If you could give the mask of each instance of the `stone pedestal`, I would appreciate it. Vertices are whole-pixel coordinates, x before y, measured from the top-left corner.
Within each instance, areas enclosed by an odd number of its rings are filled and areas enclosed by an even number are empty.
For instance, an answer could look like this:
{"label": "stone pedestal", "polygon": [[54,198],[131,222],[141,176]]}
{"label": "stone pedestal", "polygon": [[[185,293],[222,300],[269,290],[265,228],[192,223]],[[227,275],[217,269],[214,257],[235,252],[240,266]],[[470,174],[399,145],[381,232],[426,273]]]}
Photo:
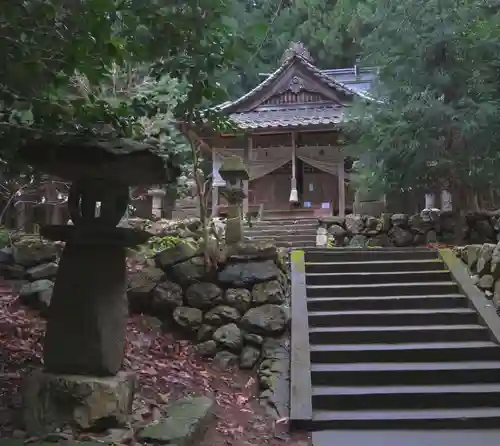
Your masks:
{"label": "stone pedestal", "polygon": [[221,192],[228,202],[228,217],[226,223],[226,243],[229,244],[237,243],[242,241],[244,233],[243,229],[242,208],[242,203],[245,196],[244,192],[240,189],[236,188],[225,188],[221,190]]}
{"label": "stone pedestal", "polygon": [[137,230],[126,228],[92,229],[82,230],[72,226],[51,226],[43,228],[42,235],[47,238],[67,241],[60,262],[51,302],[44,345],[44,361],[46,371],[54,373],[105,376],[115,375],[122,367],[124,353],[126,322],[128,307],[126,295],[126,246],[134,246],[147,240],[149,234]]}
{"label": "stone pedestal", "polygon": [[126,293],[126,274],[125,251],[121,246],[90,245],[69,243],[63,251],[51,303],[44,347],[44,360],[46,370],[55,373],[74,373],[103,376],[116,374],[121,369],[124,351],[126,322],[128,311]]}
{"label": "stone pedestal", "polygon": [[228,216],[226,224],[226,243],[229,244],[233,243],[237,243],[243,240],[243,225],[241,213],[241,204],[230,204],[228,208]]}
{"label": "stone pedestal", "polygon": [[103,378],[89,376],[67,375],[57,375],[38,370],[26,377],[23,389],[23,404],[25,428],[29,435],[41,435],[70,426],[77,429],[88,429],[125,424],[131,411],[134,392],[136,387],[136,381],[133,375],[125,372],[119,372],[116,376]]}

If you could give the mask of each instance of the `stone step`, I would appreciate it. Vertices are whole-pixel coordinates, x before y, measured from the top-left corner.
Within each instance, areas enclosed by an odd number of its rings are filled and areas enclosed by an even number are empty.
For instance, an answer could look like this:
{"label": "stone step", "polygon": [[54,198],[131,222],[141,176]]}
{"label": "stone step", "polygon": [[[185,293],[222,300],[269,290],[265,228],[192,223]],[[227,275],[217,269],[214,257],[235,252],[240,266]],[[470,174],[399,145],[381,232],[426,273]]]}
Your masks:
{"label": "stone step", "polygon": [[[303,240],[297,240],[292,242],[280,241],[276,241],[275,243],[277,247],[283,247],[297,249],[308,249],[309,247],[313,247],[316,245],[315,241]],[[272,239],[268,240],[274,242],[274,240]]]}
{"label": "stone step", "polygon": [[358,285],[365,284],[379,284],[381,285],[391,283],[417,283],[444,282],[451,281],[450,271],[444,270],[416,271],[371,272],[353,272],[347,273],[341,272],[319,273],[310,273],[306,268],[306,283],[309,285],[347,285],[354,284]]}
{"label": "stone step", "polygon": [[[393,444],[399,446],[406,446],[405,429],[497,429],[500,424],[500,408],[493,408],[428,409],[410,410],[370,410],[348,411],[337,410],[325,411],[313,411],[313,422],[309,424],[313,430],[332,429],[400,429],[399,442]],[[444,446],[452,443],[422,443],[418,446]],[[364,443],[365,446],[374,444],[370,443]],[[476,443],[466,443],[470,446]],[[351,442],[349,446],[356,446]],[[315,442],[315,446],[321,446]]]}
{"label": "stone step", "polygon": [[311,365],[311,381],[313,386],[330,385],[334,383],[339,386],[376,386],[417,385],[439,385],[485,383],[500,383],[500,361],[492,361],[474,362],[460,361],[458,362],[418,362],[406,363],[402,362],[390,363],[350,363],[346,364],[326,363],[315,363]]}
{"label": "stone step", "polygon": [[499,359],[499,346],[491,341],[466,341],[464,342],[447,342],[392,344],[326,344],[310,346],[310,358],[312,362],[327,363],[377,362],[410,362],[457,361],[486,361]]}
{"label": "stone step", "polygon": [[244,234],[247,235],[291,235],[299,233],[302,233],[316,236],[317,230],[313,227],[297,227],[292,225],[292,226],[270,228],[264,227],[260,227],[244,228]]}
{"label": "stone step", "polygon": [[374,296],[390,296],[413,295],[420,294],[425,295],[454,294],[459,292],[457,284],[451,281],[446,281],[442,282],[420,282],[398,283],[370,284],[348,285],[307,285],[306,290],[308,297],[351,297]]}
{"label": "stone step", "polygon": [[[374,430],[370,429],[356,430],[324,430],[312,433],[312,445],[317,446],[346,445],[353,446],[468,446],[474,445],[487,446],[498,446],[500,439],[500,429],[494,425],[496,418],[492,416],[487,418],[478,418],[472,415],[471,411],[466,412],[471,416],[463,420],[447,418],[439,418],[430,420],[429,429],[433,426],[440,428],[433,430],[400,429],[390,430],[384,429]],[[488,429],[470,429],[471,423],[474,428],[474,422],[481,424]],[[401,424],[411,422],[408,420],[395,419]],[[449,425],[447,429],[442,427],[445,423]],[[413,419],[414,428],[418,427]],[[454,431],[449,427],[458,427]]]}
{"label": "stone step", "polygon": [[428,385],[366,386],[317,386],[312,388],[312,402],[315,410],[326,410],[340,408],[344,410],[389,409],[419,409],[424,407],[430,409],[436,408],[445,409],[479,407],[495,407],[500,399],[500,384],[496,383],[490,384],[479,384],[441,385]]}
{"label": "stone step", "polygon": [[360,326],[397,326],[426,325],[461,325],[474,324],[478,322],[478,316],[474,310],[467,308],[457,308],[453,309],[449,309],[381,310],[347,311],[309,311],[309,327],[337,327]]}
{"label": "stone step", "polygon": [[267,240],[282,241],[291,242],[298,241],[302,241],[314,242],[316,245],[316,234],[307,234],[302,232],[298,232],[293,234],[279,234],[269,235],[271,234],[251,235],[245,232],[244,236],[257,241]]}
{"label": "stone step", "polygon": [[355,297],[311,297],[307,299],[307,306],[310,311],[330,311],[353,310],[380,310],[403,309],[447,308],[466,307],[469,301],[464,295],[458,293],[454,294],[434,295],[415,295],[393,296],[377,296]]}
{"label": "stone step", "polygon": [[316,236],[317,233],[315,228],[311,227],[310,228],[289,226],[291,227],[267,228],[258,228],[260,227],[246,228],[244,230],[244,235],[253,235],[257,234],[264,235],[271,235],[278,234],[282,235],[302,233]]}
{"label": "stone step", "polygon": [[319,222],[318,218],[314,216],[314,210],[310,209],[300,209],[296,210],[264,210],[262,221],[283,220],[283,219],[288,220],[295,219],[300,220],[312,220],[316,222]]}
{"label": "stone step", "polygon": [[257,221],[253,222],[254,225],[259,225],[263,226],[268,225],[291,225],[295,224],[304,225],[314,225],[319,228],[319,223],[317,218],[292,218],[286,217],[288,218],[268,219],[264,219]]}
{"label": "stone step", "polygon": [[[440,258],[437,250],[393,248],[389,249],[339,249],[311,248],[306,251],[306,284],[307,328],[309,332],[309,364],[305,379],[311,384],[312,419],[292,417],[291,424],[309,430],[334,429],[395,429],[500,428],[500,349],[487,327],[480,324],[480,319]],[[330,442],[314,445],[328,446],[337,442],[333,435]],[[403,435],[398,446],[407,446]],[[423,443],[417,446],[437,446]]]}
{"label": "stone step", "polygon": [[490,336],[489,332],[484,326],[477,324],[460,325],[388,326],[360,326],[338,327],[310,327],[309,332],[310,344],[332,344],[337,343],[342,344],[391,343],[395,344],[417,342],[445,342],[449,341],[453,342],[468,341],[490,341]]}
{"label": "stone step", "polygon": [[306,254],[306,262],[338,262],[342,263],[346,262],[375,261],[407,260],[438,259],[438,251],[429,249],[386,249],[382,248],[362,249],[347,249],[343,248],[337,249],[332,248],[327,250],[323,249],[310,250]]}
{"label": "stone step", "polygon": [[371,261],[349,262],[342,263],[338,262],[306,262],[306,269],[307,273],[351,273],[362,272],[366,273],[373,272],[415,271],[437,271],[445,269],[444,263],[438,259],[426,259],[412,260],[391,260]]}

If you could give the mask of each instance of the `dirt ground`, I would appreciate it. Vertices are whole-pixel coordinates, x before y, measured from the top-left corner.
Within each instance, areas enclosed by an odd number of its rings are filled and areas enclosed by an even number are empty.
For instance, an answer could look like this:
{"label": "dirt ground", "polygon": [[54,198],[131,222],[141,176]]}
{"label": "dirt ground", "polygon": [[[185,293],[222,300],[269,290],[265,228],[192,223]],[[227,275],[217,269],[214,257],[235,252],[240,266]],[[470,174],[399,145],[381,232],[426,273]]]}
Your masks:
{"label": "dirt ground", "polygon": [[[196,357],[189,342],[177,339],[174,335],[162,332],[157,320],[143,316],[129,317],[125,368],[138,374],[139,382],[139,393],[135,406],[135,420],[138,416],[144,419],[156,412],[161,414],[168,403],[182,396],[195,394],[202,395],[212,395],[216,400],[215,420],[209,425],[200,446],[255,446],[259,445],[280,446],[306,446],[310,443],[306,434],[298,433],[288,434],[288,423],[286,419],[274,421],[267,416],[265,410],[255,399],[257,388],[253,374],[235,370],[223,372],[212,367],[210,363]],[[6,288],[0,285],[0,436],[7,437],[18,431],[20,426],[19,410],[21,406],[20,388],[23,375],[31,369],[42,366],[42,343],[46,322],[36,314],[22,307]]]}

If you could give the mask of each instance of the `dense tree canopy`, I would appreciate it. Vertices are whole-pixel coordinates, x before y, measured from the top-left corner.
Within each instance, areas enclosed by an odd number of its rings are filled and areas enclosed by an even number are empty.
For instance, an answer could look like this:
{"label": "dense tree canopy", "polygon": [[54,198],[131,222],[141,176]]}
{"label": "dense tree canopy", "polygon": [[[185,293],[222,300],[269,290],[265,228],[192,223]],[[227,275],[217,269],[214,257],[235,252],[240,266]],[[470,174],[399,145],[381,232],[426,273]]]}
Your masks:
{"label": "dense tree canopy", "polygon": [[358,5],[357,14],[368,31],[360,41],[366,63],[380,67],[379,80],[375,93],[379,100],[356,108],[354,114],[358,124],[355,128],[355,147],[363,159],[373,186],[379,186],[385,191],[397,190],[443,188],[453,191],[456,205],[475,206],[476,195],[483,195],[498,184],[497,172],[500,166],[500,153],[497,149],[500,135],[500,40],[500,17],[483,4],[466,0],[405,0],[398,2],[377,2],[368,0]]}
{"label": "dense tree canopy", "polygon": [[[143,131],[143,116],[152,119],[156,114],[174,116],[180,119],[192,119],[207,103],[225,100],[225,90],[217,81],[218,77],[230,69],[239,40],[234,30],[222,20],[229,15],[229,4],[224,0],[206,0],[201,7],[199,1],[191,0],[180,3],[164,0],[77,0],[69,2],[61,0],[28,0],[0,6],[0,52],[2,59],[0,73],[0,142],[3,161],[14,163],[16,148],[22,139],[37,134],[49,132],[110,132],[119,136],[135,136]],[[169,87],[183,86],[177,98],[161,93],[164,89],[160,82],[159,93],[143,87],[166,78],[174,80]]]}
{"label": "dense tree canopy", "polygon": [[303,41],[320,68],[352,66],[355,62],[380,68],[375,102],[354,107],[350,126],[352,149],[363,158],[363,185],[385,192],[413,188],[448,187],[467,204],[477,195],[485,195],[498,184],[500,118],[500,17],[495,3],[488,0],[402,0],[398,2],[374,0],[216,0],[178,2],[170,0],[26,0],[0,6],[0,113],[1,158],[13,167],[16,147],[24,137],[45,132],[101,132],[155,140],[167,156],[176,155],[182,163],[190,157],[187,143],[172,124],[175,119],[193,121],[206,106],[239,96],[259,83],[259,73],[274,70],[290,41]]}

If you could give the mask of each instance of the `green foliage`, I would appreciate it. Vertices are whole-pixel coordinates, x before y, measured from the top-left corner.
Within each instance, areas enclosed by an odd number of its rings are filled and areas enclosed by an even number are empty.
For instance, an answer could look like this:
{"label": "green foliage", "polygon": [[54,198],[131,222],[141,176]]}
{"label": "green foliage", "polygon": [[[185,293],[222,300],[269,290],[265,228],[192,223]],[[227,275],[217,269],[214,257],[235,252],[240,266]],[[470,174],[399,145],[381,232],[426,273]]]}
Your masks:
{"label": "green foliage", "polygon": [[10,231],[3,227],[0,227],[0,248],[3,248],[10,245],[11,241],[10,235]]}
{"label": "green foliage", "polygon": [[[381,2],[367,0],[358,3],[357,14],[367,31],[361,41],[366,63],[380,67],[379,84],[374,92],[380,100],[369,104],[361,103],[353,110],[354,126],[350,127],[354,141],[352,150],[357,150],[363,164],[365,184],[388,191],[405,191],[416,188],[429,189],[435,187],[451,189],[455,197],[460,197],[465,189],[474,192],[499,183],[497,174],[500,158],[497,148],[500,138],[500,70],[500,17],[481,5],[465,0],[404,0],[400,2]],[[459,205],[460,198],[454,204]]]}
{"label": "green foliage", "polygon": [[[106,133],[119,136],[143,137],[144,118],[150,119],[167,112],[179,119],[193,120],[200,117],[201,110],[209,104],[225,100],[225,89],[216,81],[223,72],[229,70],[240,40],[233,29],[221,20],[229,13],[227,0],[205,0],[202,5],[196,0],[189,0],[179,4],[166,0],[141,1],[91,0],[69,2],[58,0],[27,0],[0,6],[0,52],[3,58],[0,74],[0,130],[1,158],[12,168],[16,159],[16,149],[24,138],[46,133],[61,132],[79,132]],[[134,98],[129,98],[130,89],[145,80],[158,83],[158,92],[139,90]],[[185,89],[172,104],[173,96],[163,88],[167,82],[170,89],[174,85],[185,85]],[[125,83],[117,82],[117,72],[128,71]],[[114,92],[110,101],[109,90]]]}
{"label": "green foliage", "polygon": [[327,248],[334,248],[335,246],[335,237],[331,235],[328,235],[327,238]]}
{"label": "green foliage", "polygon": [[338,0],[334,2],[326,0],[298,0],[294,1],[282,0],[262,1],[234,0],[232,7],[233,14],[229,22],[232,27],[239,30],[244,40],[234,61],[234,70],[222,78],[221,82],[226,85],[230,96],[234,98],[247,92],[262,80],[258,73],[269,73],[278,68],[281,57],[292,41],[302,41],[310,52],[318,66],[322,68],[339,68],[354,65],[359,50],[356,37],[359,33],[357,22],[349,13],[356,9],[357,0]]}
{"label": "green foliage", "polygon": [[173,236],[164,236],[160,237],[156,236],[150,239],[147,244],[147,247],[155,253],[168,249],[172,248],[181,244],[185,242],[182,238]]}
{"label": "green foliage", "polygon": [[146,244],[137,247],[133,249],[129,249],[129,256],[131,257],[138,256],[146,259],[154,257],[157,253],[167,249],[173,248],[185,242],[185,240],[179,237],[173,236],[155,236],[150,238]]}

